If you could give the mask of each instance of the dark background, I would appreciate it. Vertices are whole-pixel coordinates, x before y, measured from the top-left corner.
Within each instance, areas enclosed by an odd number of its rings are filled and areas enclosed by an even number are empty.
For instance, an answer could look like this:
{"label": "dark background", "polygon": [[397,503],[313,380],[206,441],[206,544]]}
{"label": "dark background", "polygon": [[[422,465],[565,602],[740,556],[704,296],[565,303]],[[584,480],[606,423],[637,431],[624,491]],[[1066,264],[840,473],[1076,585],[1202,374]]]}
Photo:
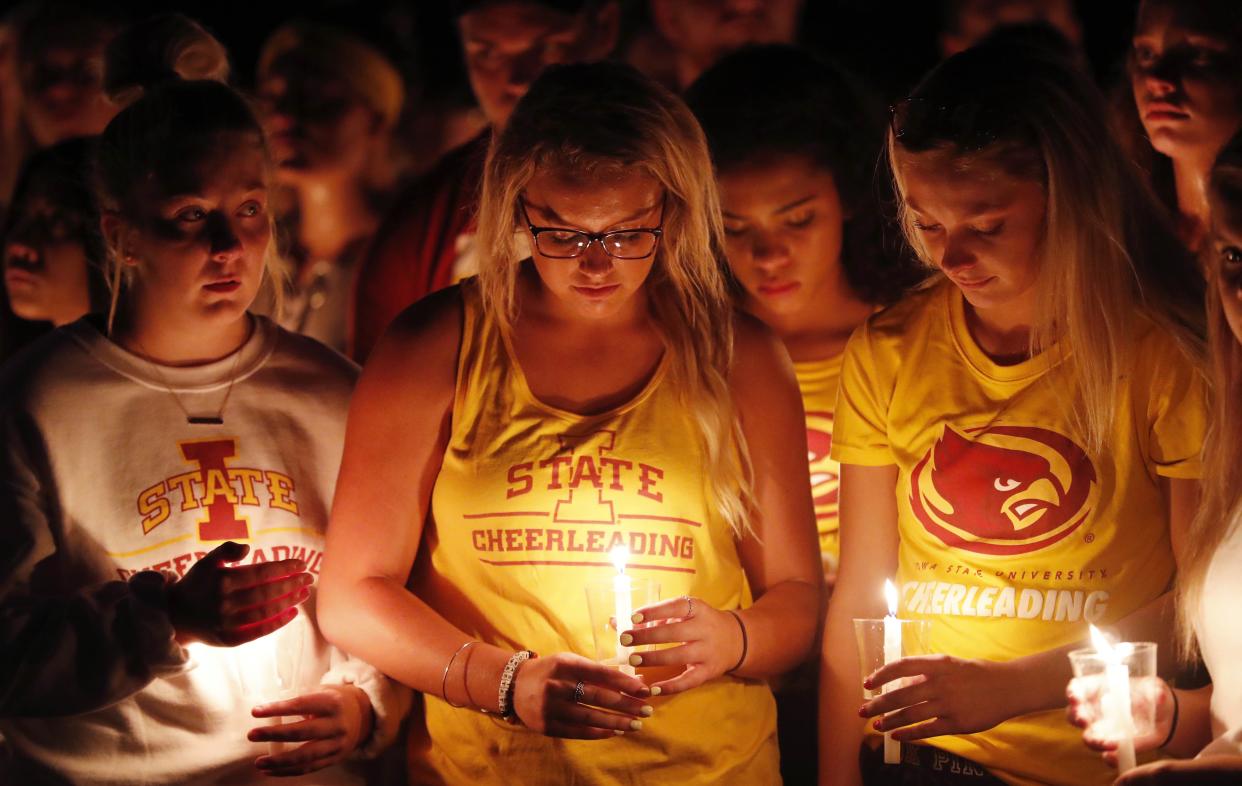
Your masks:
{"label": "dark background", "polygon": [[[128,15],[140,17],[164,11],[180,11],[204,24],[230,49],[237,81],[244,87],[250,84],[259,46],[282,21],[310,11],[327,10],[370,22],[392,36],[408,53],[411,70],[421,84],[421,94],[432,100],[468,103],[470,99],[447,0],[425,0],[345,2],[338,0],[227,0],[209,3],[198,1],[112,0],[109,5]],[[829,55],[871,82],[889,101],[899,97],[937,60],[937,36],[940,20],[940,3],[935,0],[806,0],[802,41],[822,54]],[[1075,4],[1084,29],[1084,45],[1094,71],[1106,85],[1115,80],[1132,28],[1138,0],[1081,0]],[[622,0],[626,35],[645,23],[645,0]],[[10,0],[0,0],[0,9],[13,5]]]}

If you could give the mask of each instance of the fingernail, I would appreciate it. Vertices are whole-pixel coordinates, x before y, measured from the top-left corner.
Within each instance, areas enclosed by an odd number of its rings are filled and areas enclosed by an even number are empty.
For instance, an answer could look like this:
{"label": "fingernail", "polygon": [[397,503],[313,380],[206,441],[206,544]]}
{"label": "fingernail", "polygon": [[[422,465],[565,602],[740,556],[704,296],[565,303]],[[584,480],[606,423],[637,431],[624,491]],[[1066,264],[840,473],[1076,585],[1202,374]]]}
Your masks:
{"label": "fingernail", "polygon": [[858,713],[860,717],[867,717],[867,705],[863,705],[859,708]]}
{"label": "fingernail", "polygon": [[626,732],[622,730],[614,730],[614,735],[617,736],[623,736]]}
{"label": "fingernail", "polygon": [[620,636],[620,642],[622,646],[630,646],[633,641],[632,635],[628,633],[625,633]]}
{"label": "fingernail", "polygon": [[873,728],[882,732],[884,724],[882,719],[878,719],[873,722]]}
{"label": "fingernail", "polygon": [[643,664],[643,659],[641,655],[636,654],[632,654],[629,659],[630,665],[635,666],[639,666]]}
{"label": "fingernail", "polygon": [[641,613],[634,613],[631,618],[631,621],[636,624],[644,622],[644,615]]}
{"label": "fingernail", "polygon": [[643,705],[640,711],[641,714],[646,717],[650,717],[654,712],[654,708],[649,705]]}
{"label": "fingernail", "polygon": [[642,730],[643,725],[643,721],[636,719],[630,720],[630,729],[634,731]]}
{"label": "fingernail", "polygon": [[659,686],[654,686],[650,688],[650,692],[652,696],[659,696],[662,692],[662,688]]}
{"label": "fingernail", "polygon": [[869,677],[863,681],[863,687],[869,690],[873,689],[874,685],[873,680]]}

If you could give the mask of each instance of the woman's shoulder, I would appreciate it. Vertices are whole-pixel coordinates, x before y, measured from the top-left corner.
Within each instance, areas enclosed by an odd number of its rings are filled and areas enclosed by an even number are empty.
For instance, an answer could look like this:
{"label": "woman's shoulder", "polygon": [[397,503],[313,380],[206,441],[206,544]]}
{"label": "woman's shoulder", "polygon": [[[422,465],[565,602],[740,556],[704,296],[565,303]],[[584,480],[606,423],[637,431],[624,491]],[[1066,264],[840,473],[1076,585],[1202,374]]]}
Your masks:
{"label": "woman's shoulder", "polygon": [[430,294],[407,308],[394,319],[367,359],[362,376],[362,385],[373,391],[376,387],[426,397],[451,399],[455,388],[458,357],[466,319],[477,319],[478,312],[466,304],[476,296],[470,289],[474,284],[465,282]]}
{"label": "woman's shoulder", "polygon": [[923,285],[909,293],[900,300],[872,314],[864,324],[869,333],[876,337],[888,337],[894,339],[901,339],[925,329],[927,318],[931,317],[947,306],[947,299],[952,293],[952,284],[942,277],[934,277]]}
{"label": "woman's shoulder", "polygon": [[255,315],[259,329],[272,335],[272,360],[304,368],[327,379],[336,379],[347,382],[352,385],[357,379],[359,372],[359,366],[348,358],[317,340],[308,336],[288,330],[275,323],[267,317]]}
{"label": "woman's shoulder", "polygon": [[908,294],[899,301],[869,316],[865,322],[854,331],[843,355],[856,355],[861,352],[876,355],[891,355],[895,363],[900,361],[910,344],[923,340],[937,325],[948,326],[949,299],[952,294],[952,284],[942,278],[933,280]]}

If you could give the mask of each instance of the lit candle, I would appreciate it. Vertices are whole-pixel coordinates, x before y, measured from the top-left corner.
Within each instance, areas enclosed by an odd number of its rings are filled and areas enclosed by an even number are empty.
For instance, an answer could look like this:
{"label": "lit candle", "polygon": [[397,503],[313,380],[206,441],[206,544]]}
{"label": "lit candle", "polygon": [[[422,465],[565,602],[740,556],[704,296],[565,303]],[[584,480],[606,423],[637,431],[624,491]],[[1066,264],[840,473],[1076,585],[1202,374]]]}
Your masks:
{"label": "lit candle", "polygon": [[[885,596],[888,608],[888,613],[883,620],[884,640],[884,661],[886,665],[900,659],[902,650],[900,622],[897,617],[898,598],[896,589],[892,582],[886,579],[885,584]],[[884,735],[884,764],[899,764],[901,760],[900,751],[900,742],[892,738],[891,733],[886,731]],[[894,680],[885,684],[883,692],[886,693],[898,687]]]}
{"label": "lit candle", "polygon": [[627,547],[619,545],[610,551],[611,561],[617,569],[617,574],[613,579],[615,610],[615,617],[618,635],[616,646],[616,658],[623,671],[633,674],[635,669],[629,665],[629,658],[633,648],[621,644],[619,637],[621,627],[629,627],[632,623],[632,579],[624,572],[629,554]]}
{"label": "lit candle", "polygon": [[1133,738],[1134,726],[1132,716],[1129,667],[1122,661],[1121,645],[1113,647],[1095,625],[1090,625],[1091,638],[1098,654],[1105,660],[1106,666],[1105,676],[1107,689],[1100,699],[1105,720],[1116,730],[1119,737],[1116,751],[1119,772],[1124,773],[1136,766],[1136,757]]}

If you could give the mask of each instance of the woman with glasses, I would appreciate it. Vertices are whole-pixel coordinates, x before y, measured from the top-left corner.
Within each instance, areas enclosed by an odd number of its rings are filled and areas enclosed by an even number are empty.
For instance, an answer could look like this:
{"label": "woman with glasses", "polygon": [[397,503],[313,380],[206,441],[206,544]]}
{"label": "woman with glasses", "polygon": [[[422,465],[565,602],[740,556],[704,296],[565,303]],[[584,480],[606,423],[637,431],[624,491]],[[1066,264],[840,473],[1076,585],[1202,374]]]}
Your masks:
{"label": "woman with glasses", "polygon": [[[1107,132],[1101,96],[1070,63],[1035,48],[984,44],[946,60],[895,108],[886,143],[905,235],[920,258],[941,273],[940,282],[867,320],[846,346],[832,452],[841,463],[841,572],[827,616],[821,686],[821,770],[834,784],[860,781],[858,744],[868,718],[860,779],[871,782],[1104,784],[1116,775],[1085,747],[1064,716],[1070,650],[1086,643],[1089,623],[1129,640],[1170,641],[1168,588],[1175,572],[1174,551],[1194,513],[1205,419],[1200,371],[1202,296],[1192,264]],[[929,654],[912,653],[867,675],[860,672],[851,619],[883,617],[887,578],[896,580],[898,617],[930,621]],[[877,731],[889,732],[904,747],[900,764],[882,764]],[[862,689],[891,692],[864,701]]]}
{"label": "woman with glasses", "polygon": [[[763,680],[798,664],[814,641],[820,581],[797,386],[780,344],[755,321],[734,315],[718,264],[722,235],[706,145],[693,117],[677,98],[627,67],[599,64],[555,67],[537,79],[489,150],[480,215],[481,275],[416,304],[399,318],[371,357],[353,402],[324,571],[320,618],[330,638],[427,696],[412,782],[490,784],[779,783],[774,702]],[[586,586],[658,582],[661,601],[615,614],[592,630]],[[611,663],[596,662],[593,633],[601,637]]]}

